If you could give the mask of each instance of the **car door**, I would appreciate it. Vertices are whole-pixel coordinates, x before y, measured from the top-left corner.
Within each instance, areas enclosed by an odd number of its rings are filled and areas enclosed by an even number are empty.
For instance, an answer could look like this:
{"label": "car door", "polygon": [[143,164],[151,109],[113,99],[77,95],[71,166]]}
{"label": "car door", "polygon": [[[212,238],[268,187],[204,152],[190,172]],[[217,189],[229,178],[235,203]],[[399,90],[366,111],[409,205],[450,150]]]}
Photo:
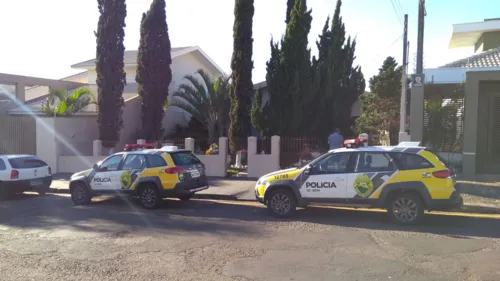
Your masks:
{"label": "car door", "polygon": [[313,163],[308,169],[305,175],[302,179],[300,191],[303,198],[308,198],[312,201],[317,198],[320,201],[334,201],[340,199],[345,201],[346,192],[347,173],[349,169],[349,162],[350,152],[338,152],[336,153],[332,153]]}
{"label": "car door", "polygon": [[125,190],[129,190],[134,182],[146,168],[147,164],[145,154],[128,154],[125,158],[123,162],[122,167],[119,172],[118,179],[120,184],[120,188]]}
{"label": "car door", "polygon": [[350,200],[362,203],[363,202],[367,202],[368,199],[378,198],[377,194],[378,194],[387,181],[393,177],[397,170],[396,164],[387,152],[381,151],[361,151],[353,154],[353,172],[348,175],[347,186],[347,198]]}
{"label": "car door", "polygon": [[109,190],[114,190],[121,189],[121,186],[119,176],[121,172],[119,169],[123,158],[123,154],[117,154],[119,155],[114,155],[107,158],[98,166],[98,169],[92,179],[90,185],[93,190],[102,190],[100,191]]}

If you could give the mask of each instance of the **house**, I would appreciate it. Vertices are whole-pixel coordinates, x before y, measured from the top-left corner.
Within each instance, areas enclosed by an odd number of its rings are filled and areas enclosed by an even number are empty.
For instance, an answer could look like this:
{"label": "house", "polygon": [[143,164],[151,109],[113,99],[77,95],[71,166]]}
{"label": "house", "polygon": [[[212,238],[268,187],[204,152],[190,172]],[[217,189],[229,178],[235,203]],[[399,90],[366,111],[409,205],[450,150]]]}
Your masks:
{"label": "house", "polygon": [[[169,94],[172,94],[184,81],[184,76],[193,74],[199,69],[205,70],[210,76],[215,77],[222,75],[226,75],[222,69],[198,46],[172,48],[171,52],[172,60],[171,68],[172,70],[172,81],[169,87]],[[117,145],[118,148],[123,147],[124,143],[136,142],[136,133],[140,127],[140,105],[138,97],[138,85],[135,80],[137,65],[137,51],[125,51],[124,56],[124,60],[127,84],[124,90],[123,97],[125,101],[125,105],[123,115],[123,120],[125,125],[121,132],[120,142]],[[95,59],[89,60],[77,63],[71,66],[74,69],[82,70],[81,73],[61,79],[61,81],[84,85],[90,88],[97,98],[97,93]],[[42,103],[48,95],[49,90],[49,86],[37,86],[25,90],[24,96],[25,104],[34,115],[42,115],[41,107]],[[181,109],[173,107],[169,107],[162,122],[163,127],[166,132],[173,130],[176,124],[186,125],[190,118],[189,114]],[[90,105],[78,115],[89,115],[93,116],[97,115],[97,109],[95,105]],[[28,114],[26,108],[20,107],[7,110],[10,115],[24,115]],[[97,135],[88,137],[98,139]],[[96,135],[97,130],[92,130]],[[95,125],[95,117],[93,121]]]}
{"label": "house", "polygon": [[474,49],[475,54],[470,56],[434,69],[425,69],[423,75],[413,75],[412,82],[410,136],[411,141],[421,141],[425,139],[424,132],[424,98],[439,96],[445,99],[450,97],[457,88],[463,88],[463,110],[457,113],[463,117],[463,131],[462,152],[463,174],[467,177],[474,177],[486,174],[500,174],[500,19],[489,19],[479,22],[454,24],[449,48],[469,47]]}
{"label": "house", "polygon": [[[262,82],[255,84],[254,85],[254,90],[256,91],[260,91],[262,98],[262,107],[268,102],[269,98],[269,96],[266,81],[262,81]],[[352,105],[351,110],[351,116],[354,120],[355,119],[361,115],[361,104],[359,99]],[[258,131],[254,128],[252,127],[251,135],[254,136],[259,136],[259,135]]]}

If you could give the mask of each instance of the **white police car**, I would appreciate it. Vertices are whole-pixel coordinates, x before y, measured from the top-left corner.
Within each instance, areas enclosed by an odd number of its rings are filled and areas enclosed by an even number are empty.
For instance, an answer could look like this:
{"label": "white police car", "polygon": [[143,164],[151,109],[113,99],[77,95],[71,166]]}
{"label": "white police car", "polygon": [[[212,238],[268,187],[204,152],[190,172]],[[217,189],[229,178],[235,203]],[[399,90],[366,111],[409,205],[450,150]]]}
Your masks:
{"label": "white police car", "polygon": [[0,155],[0,199],[3,199],[12,194],[25,192],[26,191],[35,191],[42,195],[47,192],[52,182],[51,168],[43,161],[36,156],[32,155]]}

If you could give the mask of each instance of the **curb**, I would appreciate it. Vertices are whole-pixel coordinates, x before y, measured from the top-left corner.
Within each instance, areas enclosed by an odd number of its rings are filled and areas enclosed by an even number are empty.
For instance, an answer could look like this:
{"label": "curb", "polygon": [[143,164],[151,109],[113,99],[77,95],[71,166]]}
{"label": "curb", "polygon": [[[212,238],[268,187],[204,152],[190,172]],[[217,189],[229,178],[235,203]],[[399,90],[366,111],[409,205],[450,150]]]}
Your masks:
{"label": "curb", "polygon": [[[446,212],[465,213],[492,214],[500,214],[500,208],[488,207],[484,206],[470,205],[464,204],[461,208],[457,209],[449,210]],[[192,198],[195,199],[223,200],[228,201],[253,202],[258,202],[254,199],[243,199],[239,198],[235,195],[215,194],[197,194],[195,193]],[[50,188],[47,193],[62,194],[69,194],[69,189],[54,188]]]}
{"label": "curb", "polygon": [[[241,199],[239,198],[235,195],[215,194],[199,194],[195,193],[192,198],[195,199],[202,199],[221,200],[232,201],[236,201],[257,202],[253,199]],[[48,193],[57,194],[69,194],[69,189],[59,188],[48,188],[50,189],[46,192]]]}

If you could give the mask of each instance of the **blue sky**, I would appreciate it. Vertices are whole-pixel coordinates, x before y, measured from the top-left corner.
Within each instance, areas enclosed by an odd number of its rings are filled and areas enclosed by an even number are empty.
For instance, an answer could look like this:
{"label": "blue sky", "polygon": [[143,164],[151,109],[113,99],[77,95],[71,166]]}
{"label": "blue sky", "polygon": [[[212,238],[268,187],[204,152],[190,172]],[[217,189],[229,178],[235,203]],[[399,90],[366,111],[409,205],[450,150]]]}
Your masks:
{"label": "blue sky", "polygon": [[[2,26],[2,43],[0,49],[0,72],[57,79],[79,72],[70,68],[72,64],[95,57],[95,38],[93,32],[96,28],[98,17],[96,0],[0,0],[0,26]],[[348,33],[357,39],[357,64],[361,65],[367,79],[375,74],[386,56],[392,55],[401,61],[402,40],[395,42],[402,33],[402,13],[409,13],[410,69],[413,69],[414,55],[416,49],[418,0],[343,0],[342,14]],[[167,18],[171,42],[174,47],[199,45],[217,63],[229,73],[232,50],[232,33],[234,0],[167,0]],[[452,24],[458,23],[482,21],[486,18],[500,17],[499,9],[493,9],[493,0],[427,0],[427,13],[425,30],[424,67],[435,67],[471,54],[471,49],[448,50],[448,45],[451,34]],[[284,23],[286,0],[255,0],[255,10],[253,30],[254,44],[254,60],[253,83],[265,80],[265,64],[269,57],[269,41],[271,37],[280,38],[286,28]],[[141,14],[149,8],[151,0],[127,0],[128,10],[125,44],[127,50],[136,49],[138,45]],[[309,0],[308,5],[312,10],[313,21],[309,41],[313,54],[316,53],[315,41],[328,15],[333,15],[336,0]]]}

